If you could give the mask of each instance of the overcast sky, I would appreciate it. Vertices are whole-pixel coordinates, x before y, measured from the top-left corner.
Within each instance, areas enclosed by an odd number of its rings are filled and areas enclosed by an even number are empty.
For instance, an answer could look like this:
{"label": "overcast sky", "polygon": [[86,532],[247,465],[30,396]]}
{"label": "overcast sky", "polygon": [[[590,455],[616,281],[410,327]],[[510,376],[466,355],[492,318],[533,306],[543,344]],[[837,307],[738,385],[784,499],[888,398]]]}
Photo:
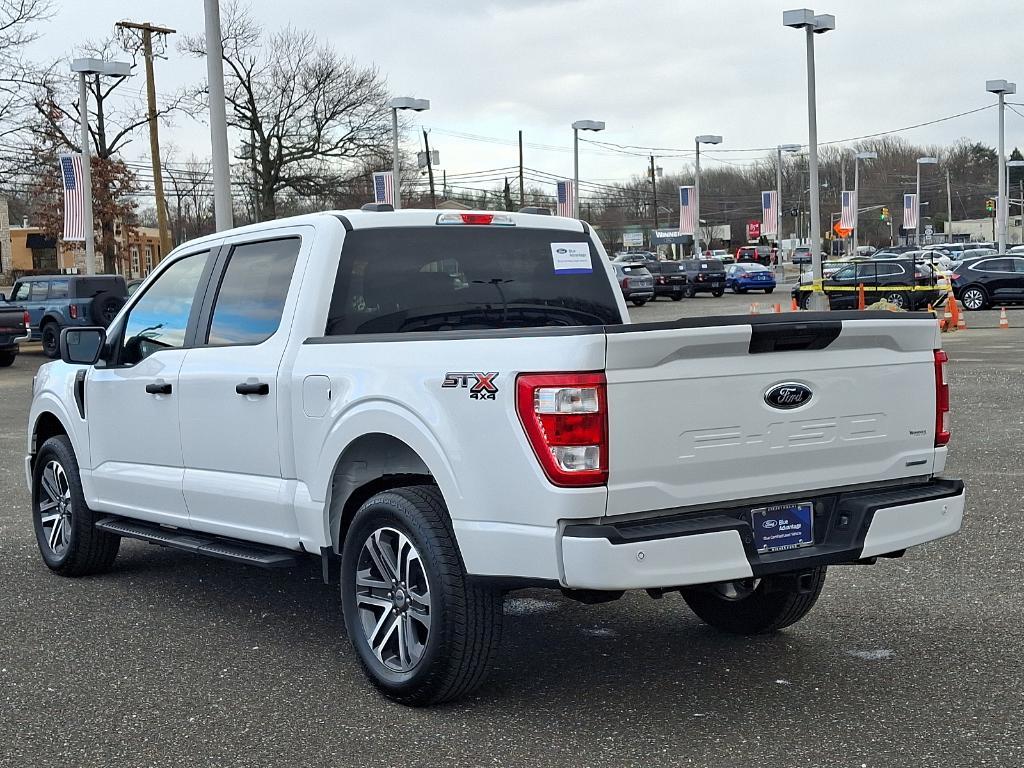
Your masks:
{"label": "overcast sky", "polygon": [[[607,130],[595,138],[614,143],[690,149],[695,133],[724,135],[722,160],[748,162],[757,155],[733,150],[807,141],[804,34],[781,26],[782,10],[792,4],[770,0],[396,0],[387,3],[251,0],[252,15],[268,29],[284,26],[312,27],[338,50],[362,63],[377,65],[395,94],[430,98],[433,107],[417,119],[432,132],[432,148],[440,150],[443,167],[453,174],[516,164],[516,130],[523,129],[526,142],[562,149],[526,148],[526,165],[571,176],[571,121],[589,118],[607,121]],[[817,37],[819,139],[826,142],[920,123],[989,104],[995,99],[984,90],[985,79],[1004,78],[1024,83],[1023,23],[1012,0],[843,0],[815,10],[835,14],[837,31]],[[104,38],[122,18],[168,25],[185,34],[203,31],[202,0],[57,0],[57,13],[32,51],[37,59],[67,55],[80,40]],[[964,136],[996,144],[996,112],[990,110],[902,134],[911,141],[948,143]],[[645,158],[589,149],[581,155],[581,179],[623,180],[644,170]],[[207,124],[182,115],[161,136],[180,156],[210,154]],[[205,78],[205,63],[180,56],[172,46],[165,61],[157,62],[158,93]],[[1024,117],[1007,112],[1007,143],[1024,145]],[[143,134],[126,150],[131,158],[147,157],[148,145]],[[684,156],[658,161],[670,172],[690,163]],[[499,138],[508,144],[460,139],[446,132]],[[145,83],[141,75],[127,87],[141,93]]]}

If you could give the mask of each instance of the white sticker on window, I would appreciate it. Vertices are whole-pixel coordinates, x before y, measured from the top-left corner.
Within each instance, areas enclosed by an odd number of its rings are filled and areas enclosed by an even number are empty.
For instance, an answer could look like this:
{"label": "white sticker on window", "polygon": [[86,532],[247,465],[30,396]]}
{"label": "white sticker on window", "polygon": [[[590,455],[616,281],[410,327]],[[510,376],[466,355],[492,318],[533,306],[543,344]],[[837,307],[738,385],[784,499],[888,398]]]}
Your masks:
{"label": "white sticker on window", "polygon": [[589,244],[585,242],[576,242],[572,243],[551,243],[554,270],[555,274],[581,274],[593,272]]}

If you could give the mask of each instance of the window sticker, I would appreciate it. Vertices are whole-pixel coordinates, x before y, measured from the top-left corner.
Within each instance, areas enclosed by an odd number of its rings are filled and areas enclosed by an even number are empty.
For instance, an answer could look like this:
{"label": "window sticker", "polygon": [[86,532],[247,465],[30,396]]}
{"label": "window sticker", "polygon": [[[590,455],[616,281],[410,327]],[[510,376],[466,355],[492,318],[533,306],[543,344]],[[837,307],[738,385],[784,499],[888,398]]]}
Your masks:
{"label": "window sticker", "polygon": [[551,243],[551,249],[553,260],[555,274],[585,274],[593,271],[589,246],[586,242],[575,242],[571,243]]}

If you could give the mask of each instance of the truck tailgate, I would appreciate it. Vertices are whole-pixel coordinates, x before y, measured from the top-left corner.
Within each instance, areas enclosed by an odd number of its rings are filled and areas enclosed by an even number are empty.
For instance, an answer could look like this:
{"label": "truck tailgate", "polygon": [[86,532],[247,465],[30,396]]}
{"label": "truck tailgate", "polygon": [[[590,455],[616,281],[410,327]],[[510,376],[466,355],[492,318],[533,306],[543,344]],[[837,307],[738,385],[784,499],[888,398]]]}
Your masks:
{"label": "truck tailgate", "polygon": [[[606,362],[609,410],[609,478],[608,515],[795,495],[811,491],[930,474],[934,463],[935,401],[934,349],[939,346],[938,328],[930,315],[851,312],[835,312],[777,316],[702,319],[608,329]],[[765,395],[779,384],[797,384],[811,392],[803,404],[788,409],[770,405]]]}

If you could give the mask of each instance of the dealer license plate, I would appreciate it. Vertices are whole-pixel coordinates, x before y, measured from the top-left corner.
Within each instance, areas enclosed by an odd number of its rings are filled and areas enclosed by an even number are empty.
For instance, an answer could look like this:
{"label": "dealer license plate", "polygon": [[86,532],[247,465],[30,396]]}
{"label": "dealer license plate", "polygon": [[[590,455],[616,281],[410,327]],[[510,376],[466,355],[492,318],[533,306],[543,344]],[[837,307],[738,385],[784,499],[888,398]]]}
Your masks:
{"label": "dealer license plate", "polygon": [[751,522],[755,548],[760,553],[792,549],[813,545],[813,504],[809,502],[784,504],[759,508],[751,510]]}

